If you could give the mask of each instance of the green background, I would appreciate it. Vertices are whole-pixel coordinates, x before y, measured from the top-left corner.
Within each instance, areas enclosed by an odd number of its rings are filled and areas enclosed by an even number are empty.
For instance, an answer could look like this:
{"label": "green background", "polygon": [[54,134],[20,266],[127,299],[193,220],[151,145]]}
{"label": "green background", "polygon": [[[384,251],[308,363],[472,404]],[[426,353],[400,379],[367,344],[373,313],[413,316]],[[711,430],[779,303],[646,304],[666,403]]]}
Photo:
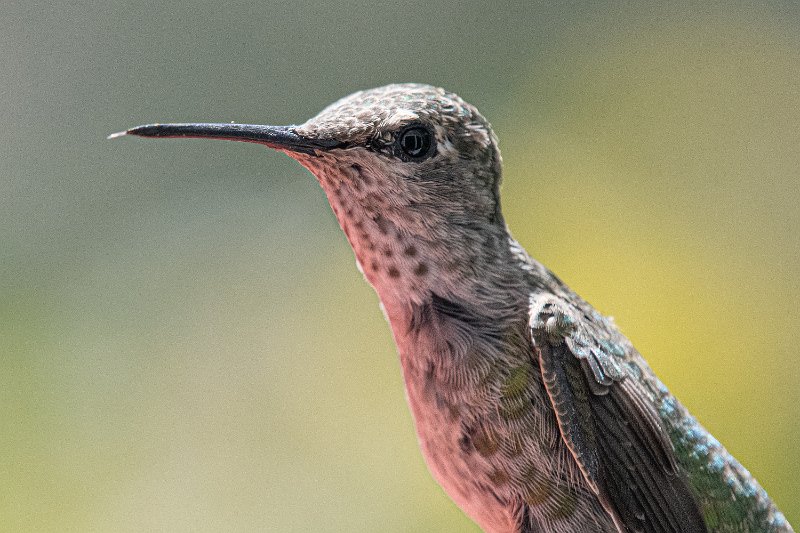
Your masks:
{"label": "green background", "polygon": [[301,122],[335,99],[358,89],[405,80],[443,85],[478,106],[496,127],[505,161],[504,205],[509,225],[528,250],[620,325],[675,394],[751,470],[796,525],[800,522],[800,356],[800,236],[800,9],[796,2],[678,4],[555,2],[551,3],[335,2],[52,2],[47,5],[6,0],[0,8],[0,523],[2,531],[478,531],[431,479],[418,451],[390,333],[317,184],[290,158],[244,142],[104,140],[108,133],[151,121]]}

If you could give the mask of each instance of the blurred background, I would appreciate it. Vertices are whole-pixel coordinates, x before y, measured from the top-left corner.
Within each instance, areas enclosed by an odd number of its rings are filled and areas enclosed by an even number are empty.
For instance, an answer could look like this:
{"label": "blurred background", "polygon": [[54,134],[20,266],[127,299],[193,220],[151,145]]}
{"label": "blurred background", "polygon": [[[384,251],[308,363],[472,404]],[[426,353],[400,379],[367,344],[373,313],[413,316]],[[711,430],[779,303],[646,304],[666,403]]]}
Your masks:
{"label": "blurred background", "polygon": [[355,90],[400,80],[443,85],[478,106],[497,129],[505,161],[504,208],[516,237],[538,258],[620,325],[675,394],[750,469],[795,525],[800,524],[800,356],[800,237],[800,9],[796,2],[650,5],[606,2],[510,3],[448,2],[211,2],[54,1],[44,5],[6,0],[0,8],[0,515],[2,531],[478,531],[427,474],[411,425],[395,350],[374,294],[356,270],[350,249],[313,177],[288,158],[252,144],[193,141],[104,140],[108,133],[152,121],[302,122],[328,103]]}

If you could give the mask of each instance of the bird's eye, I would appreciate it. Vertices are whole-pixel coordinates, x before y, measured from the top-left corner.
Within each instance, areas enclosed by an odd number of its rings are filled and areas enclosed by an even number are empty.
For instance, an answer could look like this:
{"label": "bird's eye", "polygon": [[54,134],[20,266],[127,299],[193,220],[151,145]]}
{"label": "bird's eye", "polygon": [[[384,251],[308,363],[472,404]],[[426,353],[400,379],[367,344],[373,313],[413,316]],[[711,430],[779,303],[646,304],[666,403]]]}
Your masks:
{"label": "bird's eye", "polygon": [[425,127],[417,125],[407,127],[398,137],[398,145],[403,155],[412,160],[420,160],[432,155],[434,146],[433,134]]}

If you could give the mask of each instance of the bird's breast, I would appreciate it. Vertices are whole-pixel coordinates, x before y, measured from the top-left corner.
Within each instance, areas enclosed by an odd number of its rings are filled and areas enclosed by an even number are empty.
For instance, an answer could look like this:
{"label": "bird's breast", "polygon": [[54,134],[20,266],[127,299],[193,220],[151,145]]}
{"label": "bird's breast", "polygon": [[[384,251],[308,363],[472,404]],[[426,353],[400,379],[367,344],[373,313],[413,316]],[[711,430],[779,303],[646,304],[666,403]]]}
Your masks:
{"label": "bird's breast", "polygon": [[393,328],[400,353],[408,399],[423,454],[433,475],[455,502],[488,532],[517,532],[520,509],[525,508],[534,519],[556,531],[585,531],[586,524],[604,532],[608,520],[579,472],[562,439],[531,350],[525,325],[512,322],[490,332],[475,324],[469,329],[434,312],[428,319],[416,318],[415,328]]}

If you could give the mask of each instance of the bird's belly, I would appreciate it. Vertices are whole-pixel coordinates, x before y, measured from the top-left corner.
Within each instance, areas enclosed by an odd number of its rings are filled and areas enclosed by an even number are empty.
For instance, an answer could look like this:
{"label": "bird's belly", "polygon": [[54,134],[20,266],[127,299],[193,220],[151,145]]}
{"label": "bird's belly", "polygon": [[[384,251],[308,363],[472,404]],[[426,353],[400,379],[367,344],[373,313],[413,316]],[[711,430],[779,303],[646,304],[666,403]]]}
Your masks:
{"label": "bird's belly", "polygon": [[434,399],[429,403],[427,396],[412,385],[407,387],[408,398],[414,419],[420,447],[428,467],[435,479],[460,508],[486,531],[493,533],[510,533],[518,531],[513,502],[508,488],[502,486],[506,480],[491,479],[491,471],[497,471],[490,461],[474,452],[464,439],[464,428],[454,406]]}

